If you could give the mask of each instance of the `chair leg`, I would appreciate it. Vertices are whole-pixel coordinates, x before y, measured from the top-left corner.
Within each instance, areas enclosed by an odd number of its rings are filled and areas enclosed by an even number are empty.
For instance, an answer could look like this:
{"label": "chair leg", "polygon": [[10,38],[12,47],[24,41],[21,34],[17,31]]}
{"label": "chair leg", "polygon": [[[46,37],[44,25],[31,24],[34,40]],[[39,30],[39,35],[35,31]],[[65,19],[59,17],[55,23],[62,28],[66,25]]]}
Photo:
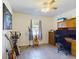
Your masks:
{"label": "chair leg", "polygon": [[60,49],[58,46],[58,52],[59,54]]}

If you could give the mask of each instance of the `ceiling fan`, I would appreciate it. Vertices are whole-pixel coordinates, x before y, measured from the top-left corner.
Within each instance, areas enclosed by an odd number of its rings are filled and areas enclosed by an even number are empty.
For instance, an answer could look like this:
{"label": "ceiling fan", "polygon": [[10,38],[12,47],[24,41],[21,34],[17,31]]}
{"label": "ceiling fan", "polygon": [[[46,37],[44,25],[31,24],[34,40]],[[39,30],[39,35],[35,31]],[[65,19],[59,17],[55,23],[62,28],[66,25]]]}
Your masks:
{"label": "ceiling fan", "polygon": [[42,11],[44,12],[48,12],[48,11],[53,9],[56,10],[58,8],[54,6],[54,2],[55,3],[57,2],[55,0],[51,0],[49,1],[43,2],[43,3],[42,7],[43,5]]}
{"label": "ceiling fan", "polygon": [[52,4],[56,1],[54,0],[49,0],[51,1],[47,1],[42,4],[48,5],[46,4]]}

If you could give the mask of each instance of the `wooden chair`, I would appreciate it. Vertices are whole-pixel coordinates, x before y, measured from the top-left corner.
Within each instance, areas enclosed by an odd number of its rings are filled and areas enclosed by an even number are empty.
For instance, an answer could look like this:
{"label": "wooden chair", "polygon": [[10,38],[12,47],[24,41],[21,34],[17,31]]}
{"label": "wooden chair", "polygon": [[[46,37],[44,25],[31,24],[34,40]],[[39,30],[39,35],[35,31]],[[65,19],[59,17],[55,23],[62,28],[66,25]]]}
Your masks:
{"label": "wooden chair", "polygon": [[39,42],[37,37],[36,35],[33,41],[33,46],[39,46]]}

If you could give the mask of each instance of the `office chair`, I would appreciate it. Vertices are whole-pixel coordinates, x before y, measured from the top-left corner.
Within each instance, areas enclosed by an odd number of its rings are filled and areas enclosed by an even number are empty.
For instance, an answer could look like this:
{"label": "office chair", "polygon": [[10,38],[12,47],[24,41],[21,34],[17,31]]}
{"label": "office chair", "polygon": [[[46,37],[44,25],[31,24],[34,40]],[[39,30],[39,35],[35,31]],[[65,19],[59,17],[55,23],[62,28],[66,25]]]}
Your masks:
{"label": "office chair", "polygon": [[55,37],[55,41],[58,49],[58,54],[59,52],[60,51],[63,49],[63,44],[61,43],[61,39],[60,35],[56,35]]}
{"label": "office chair", "polygon": [[64,51],[66,55],[69,54],[71,54],[71,43],[67,42],[64,38],[62,41],[63,41],[62,45],[63,44]]}
{"label": "office chair", "polygon": [[71,44],[64,39],[63,38],[62,36],[58,35],[55,37],[55,41],[58,49],[58,54],[59,52],[59,51],[63,51],[66,55],[71,53]]}

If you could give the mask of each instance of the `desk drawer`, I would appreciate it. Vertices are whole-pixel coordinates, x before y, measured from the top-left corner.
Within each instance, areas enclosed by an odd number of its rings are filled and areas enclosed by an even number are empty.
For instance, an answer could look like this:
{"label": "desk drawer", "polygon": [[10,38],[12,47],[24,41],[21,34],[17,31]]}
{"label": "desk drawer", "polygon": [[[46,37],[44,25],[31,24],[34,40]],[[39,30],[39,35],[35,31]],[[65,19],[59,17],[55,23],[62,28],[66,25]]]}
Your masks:
{"label": "desk drawer", "polygon": [[76,56],[76,42],[74,41],[72,41],[72,55],[75,56]]}
{"label": "desk drawer", "polygon": [[72,40],[72,45],[76,45],[76,41],[74,40]]}
{"label": "desk drawer", "polygon": [[73,50],[72,53],[73,56],[76,56],[76,51]]}
{"label": "desk drawer", "polygon": [[72,42],[72,45],[75,46],[76,46],[76,42]]}
{"label": "desk drawer", "polygon": [[74,48],[70,51],[76,51],[76,49]]}
{"label": "desk drawer", "polygon": [[75,49],[76,51],[76,46],[74,45],[72,45],[72,49]]}
{"label": "desk drawer", "polygon": [[72,53],[73,51],[76,52],[76,49],[72,49]]}

